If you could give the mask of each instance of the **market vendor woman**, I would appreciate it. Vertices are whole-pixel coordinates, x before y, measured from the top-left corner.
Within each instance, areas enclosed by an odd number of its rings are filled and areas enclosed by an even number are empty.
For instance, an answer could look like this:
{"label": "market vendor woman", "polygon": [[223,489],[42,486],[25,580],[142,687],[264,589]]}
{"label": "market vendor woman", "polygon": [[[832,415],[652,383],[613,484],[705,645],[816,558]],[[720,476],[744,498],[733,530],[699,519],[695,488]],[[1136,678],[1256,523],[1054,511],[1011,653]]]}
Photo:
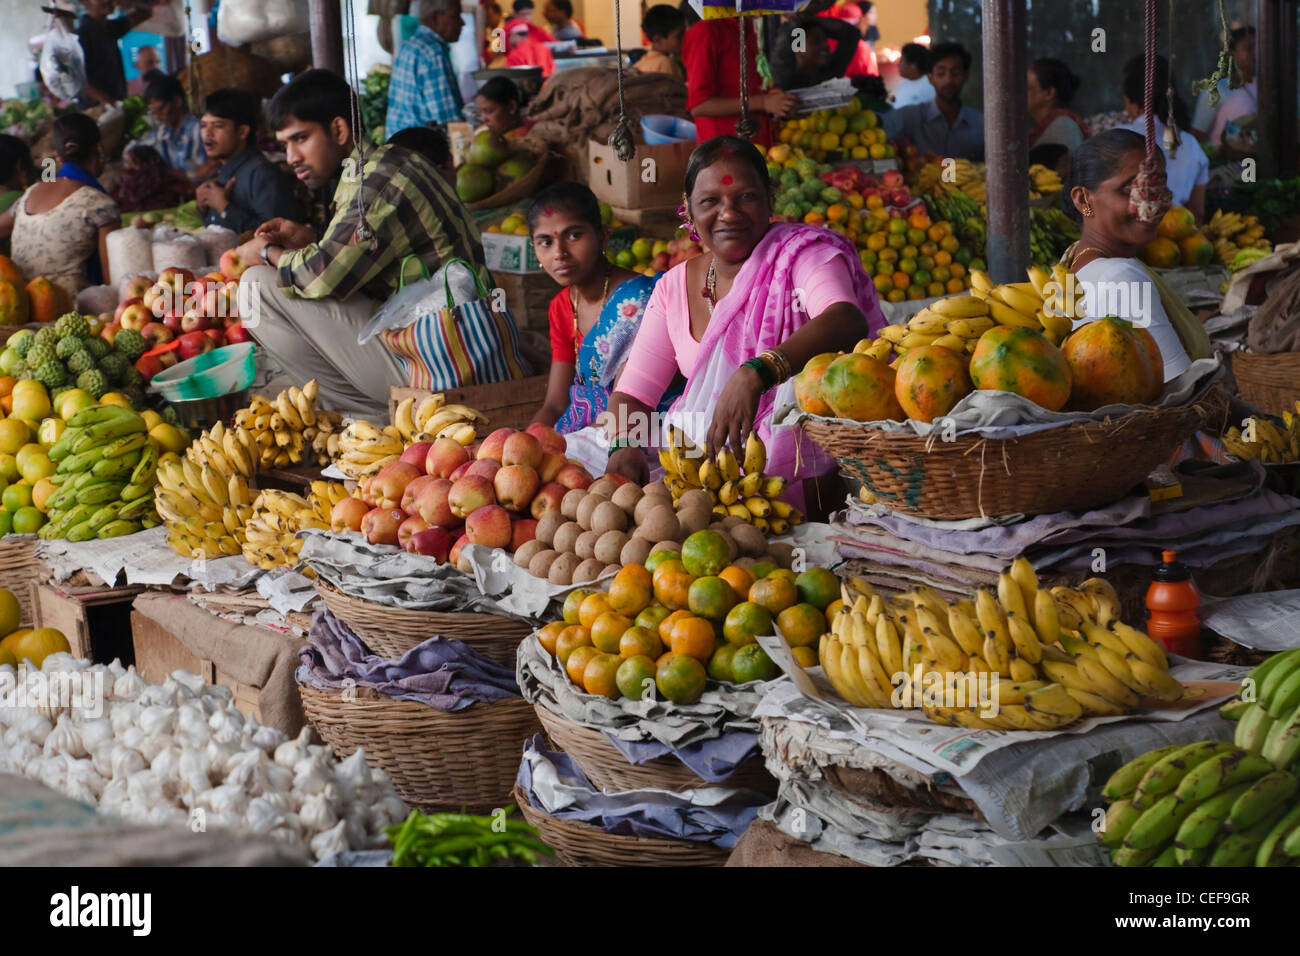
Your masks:
{"label": "market vendor woman", "polygon": [[646,421],[677,373],[686,376],[686,390],[673,407],[669,418],[712,454],[726,444],[739,453],[752,430],[768,444],[769,472],[794,480],[825,473],[834,465],[794,428],[772,428],[778,388],[819,353],[851,350],[856,342],[886,325],[872,282],[864,273],[851,242],[828,230],[799,224],[771,224],[771,190],[764,159],[755,147],[735,137],[722,136],[704,143],[693,152],[685,172],[686,215],[708,252],[679,264],[661,277],[651,296],[628,362],[610,400],[612,443],[607,470],[643,482],[648,478],[647,456],[635,422]]}

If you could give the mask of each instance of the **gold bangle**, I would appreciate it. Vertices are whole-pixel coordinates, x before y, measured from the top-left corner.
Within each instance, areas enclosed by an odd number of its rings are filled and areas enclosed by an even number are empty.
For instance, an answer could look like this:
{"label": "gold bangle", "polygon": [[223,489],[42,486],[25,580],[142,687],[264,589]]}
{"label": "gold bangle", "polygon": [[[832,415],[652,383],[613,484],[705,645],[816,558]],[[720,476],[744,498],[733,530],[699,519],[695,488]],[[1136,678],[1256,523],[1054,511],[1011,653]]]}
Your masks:
{"label": "gold bangle", "polygon": [[783,382],[791,376],[791,366],[786,356],[777,349],[770,349],[761,354],[761,357],[773,367],[778,383]]}

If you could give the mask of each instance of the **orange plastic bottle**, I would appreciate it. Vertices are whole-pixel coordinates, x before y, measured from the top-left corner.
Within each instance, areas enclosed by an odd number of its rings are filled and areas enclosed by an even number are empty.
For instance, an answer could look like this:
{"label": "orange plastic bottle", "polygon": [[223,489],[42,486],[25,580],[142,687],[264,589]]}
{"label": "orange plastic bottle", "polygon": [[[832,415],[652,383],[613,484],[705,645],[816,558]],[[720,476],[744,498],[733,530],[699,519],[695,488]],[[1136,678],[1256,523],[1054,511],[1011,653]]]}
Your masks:
{"label": "orange plastic bottle", "polygon": [[1191,658],[1200,658],[1202,654],[1201,623],[1198,615],[1199,595],[1186,566],[1176,561],[1176,551],[1162,551],[1162,564],[1155,569],[1153,581],[1146,594],[1148,613],[1147,634],[1170,652]]}

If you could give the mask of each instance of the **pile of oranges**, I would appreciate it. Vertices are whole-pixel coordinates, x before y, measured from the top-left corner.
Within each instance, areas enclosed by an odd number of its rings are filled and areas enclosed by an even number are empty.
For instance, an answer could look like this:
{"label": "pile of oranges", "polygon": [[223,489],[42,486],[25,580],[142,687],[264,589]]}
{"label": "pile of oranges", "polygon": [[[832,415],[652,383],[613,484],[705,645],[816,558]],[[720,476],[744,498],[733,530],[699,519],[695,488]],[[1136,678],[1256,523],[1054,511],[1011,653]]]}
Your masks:
{"label": "pile of oranges", "polygon": [[931,298],[963,293],[970,288],[970,269],[974,260],[976,268],[982,268],[982,262],[975,261],[970,250],[962,246],[950,223],[932,221],[923,206],[918,206],[905,217],[891,215],[878,196],[869,196],[858,228],[851,235],[859,249],[862,266],[872,278],[879,295],[891,302]]}
{"label": "pile of oranges", "polygon": [[817,664],[816,645],[839,605],[839,582],[831,572],[817,567],[798,574],[762,561],[745,568],[733,563],[726,541],[714,531],[703,530],[688,537],[679,552],[665,550],[653,553],[644,565],[627,565],[613,578],[607,593],[578,588],[565,598],[562,620],[545,625],[536,635],[544,648],[560,662],[572,682],[586,692],[614,699],[660,696],[677,705],[698,702],[708,680],[739,683],[775,678],[778,669],[756,641],[756,636],[773,634],[778,626],[801,664],[808,668]]}
{"label": "pile of oranges", "polygon": [[878,115],[855,101],[844,106],[833,109],[819,110],[806,116],[783,123],[777,135],[778,143],[797,147],[818,160],[825,159],[829,153],[838,152],[855,159],[882,159],[894,156],[893,147],[887,143],[885,131],[881,128]]}

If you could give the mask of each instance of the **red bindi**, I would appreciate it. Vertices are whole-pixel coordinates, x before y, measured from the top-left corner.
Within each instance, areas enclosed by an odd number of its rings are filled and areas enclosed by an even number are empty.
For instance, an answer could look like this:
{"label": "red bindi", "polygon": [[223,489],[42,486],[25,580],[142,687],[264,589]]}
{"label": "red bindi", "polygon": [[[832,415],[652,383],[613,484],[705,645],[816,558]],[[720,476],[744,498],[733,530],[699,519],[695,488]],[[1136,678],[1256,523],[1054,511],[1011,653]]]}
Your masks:
{"label": "red bindi", "polygon": [[547,216],[553,215],[554,210],[550,206],[543,209],[543,214]]}
{"label": "red bindi", "polygon": [[733,183],[733,178],[729,175],[724,175],[721,180],[722,184],[728,186]]}

